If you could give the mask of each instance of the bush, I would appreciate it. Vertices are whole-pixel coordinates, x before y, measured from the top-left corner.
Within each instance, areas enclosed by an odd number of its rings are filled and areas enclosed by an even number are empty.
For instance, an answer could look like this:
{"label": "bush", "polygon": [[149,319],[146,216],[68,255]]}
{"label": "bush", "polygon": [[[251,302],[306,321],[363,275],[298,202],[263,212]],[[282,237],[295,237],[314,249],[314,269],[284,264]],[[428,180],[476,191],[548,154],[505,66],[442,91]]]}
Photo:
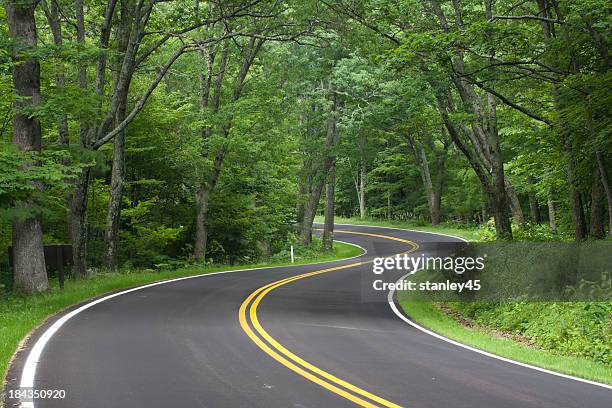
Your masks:
{"label": "bush", "polygon": [[528,339],[534,346],[563,355],[571,355],[585,357],[612,366],[612,302],[516,302],[504,303],[470,302],[455,302],[447,304],[450,308],[459,312],[465,317],[483,326],[508,332]]}

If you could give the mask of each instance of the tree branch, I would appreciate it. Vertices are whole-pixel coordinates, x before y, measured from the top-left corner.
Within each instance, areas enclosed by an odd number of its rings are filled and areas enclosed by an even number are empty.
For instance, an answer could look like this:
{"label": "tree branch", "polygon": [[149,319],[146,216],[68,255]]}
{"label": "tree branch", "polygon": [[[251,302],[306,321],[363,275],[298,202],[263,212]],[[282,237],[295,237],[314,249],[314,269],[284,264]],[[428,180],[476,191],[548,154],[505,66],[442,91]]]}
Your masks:
{"label": "tree branch", "polygon": [[490,22],[497,20],[535,20],[553,23],[560,24],[565,24],[565,22],[560,20],[539,16],[532,15],[512,16],[501,16],[497,15],[492,17],[489,21]]}
{"label": "tree branch", "polygon": [[103,137],[99,139],[92,145],[92,149],[96,150],[114,138],[119,133],[129,125],[135,117],[143,108],[149,97],[156,88],[174,62],[184,53],[194,46],[192,43],[181,47],[172,55],[159,72],[157,76],[137,102],[132,110],[120,124]]}

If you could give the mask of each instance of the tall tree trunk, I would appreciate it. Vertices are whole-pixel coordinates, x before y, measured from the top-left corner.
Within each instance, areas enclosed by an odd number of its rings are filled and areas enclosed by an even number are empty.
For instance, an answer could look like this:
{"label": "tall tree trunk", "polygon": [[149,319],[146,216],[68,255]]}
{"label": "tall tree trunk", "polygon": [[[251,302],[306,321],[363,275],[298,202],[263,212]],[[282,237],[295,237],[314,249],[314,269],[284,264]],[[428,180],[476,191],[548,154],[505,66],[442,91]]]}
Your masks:
{"label": "tall tree trunk", "polygon": [[[575,167],[571,134],[567,124],[563,122],[562,114],[556,126],[558,135],[561,143],[565,161],[569,195],[573,221],[575,240],[581,240],[586,238],[587,233],[586,226],[586,222],[578,189]],[[559,29],[566,46],[563,51],[567,51],[567,55],[569,58],[569,66],[562,69],[575,73],[579,73],[579,68],[573,47],[566,29],[562,25]],[[556,19],[560,21],[564,21],[564,16],[561,15],[557,2],[551,1],[552,6],[551,8],[546,0],[536,0],[539,10],[539,15],[546,18],[553,18],[556,13]],[[553,28],[553,22],[542,20],[541,23],[543,37],[546,43],[549,43],[548,48],[552,49],[555,46],[550,42],[557,37],[556,32]],[[559,112],[563,111],[563,102],[558,85],[553,83],[552,90],[552,95],[556,110]],[[556,59],[552,66],[556,65]]]}
{"label": "tall tree trunk", "polygon": [[[118,264],[117,251],[121,213],[122,196],[123,192],[125,176],[125,128],[115,137],[111,178],[111,184],[109,194],[109,200],[106,221],[105,239],[104,260],[106,266],[111,269],[116,269]],[[126,108],[124,102],[118,111],[118,116],[117,120],[120,124],[125,114]]]}
{"label": "tall tree trunk", "polygon": [[528,197],[530,208],[531,221],[535,224],[540,224],[541,219],[540,214],[539,208],[535,192],[534,187],[535,182],[532,177],[528,177],[527,182],[528,180],[529,186]]}
{"label": "tall tree trunk", "polygon": [[[88,237],[87,214],[86,215],[87,207],[89,187],[90,169],[84,169],[79,176],[74,185],[74,190],[69,204],[70,210],[70,228],[73,251],[73,261],[72,274],[73,278],[83,278],[87,276],[87,243]],[[77,43],[81,44],[85,44],[84,4],[83,0],[75,0],[76,30]],[[77,67],[77,76],[79,87],[85,91],[87,88],[87,68],[86,63],[81,61]],[[89,148],[88,135],[88,118],[84,117],[80,117],[80,141],[81,147]]]}
{"label": "tall tree trunk", "polygon": [[556,233],[557,231],[556,216],[556,212],[554,200],[553,195],[552,193],[549,193],[547,200],[548,211],[549,221],[549,226],[552,233]]}
{"label": "tall tree trunk", "polygon": [[595,238],[601,239],[605,236],[604,225],[604,214],[603,201],[604,193],[598,166],[595,166],[593,173],[591,192],[591,202],[590,225],[589,231],[591,236]]}
{"label": "tall tree trunk", "polygon": [[74,185],[73,193],[70,202],[70,227],[73,251],[73,259],[72,276],[77,279],[87,277],[88,273],[87,268],[87,241],[88,237],[87,210],[89,190],[89,186],[90,168],[85,168],[79,175]]}
{"label": "tall tree trunk", "polygon": [[582,240],[586,238],[587,234],[585,217],[579,192],[577,186],[577,178],[575,172],[574,158],[572,144],[569,135],[564,135],[564,144],[563,149],[566,163],[566,168],[568,180],[569,194],[573,220],[574,224],[574,234],[576,240]]}
{"label": "tall tree trunk", "polygon": [[305,205],[304,201],[307,194],[307,188],[305,180],[300,180],[297,185],[297,192],[296,215],[296,221],[298,226],[302,225],[304,218]]}
{"label": "tall tree trunk", "polygon": [[321,177],[321,180],[317,180],[304,207],[304,216],[300,233],[301,240],[303,244],[308,245],[312,242],[312,227],[321,195],[323,187],[325,183],[324,177]]}
{"label": "tall tree trunk", "polygon": [[331,116],[328,122],[325,145],[326,153],[319,171],[320,171],[319,177],[314,177],[315,183],[304,209],[304,219],[301,228],[300,234],[302,242],[307,245],[312,242],[312,227],[322,191],[324,185],[329,176],[329,171],[335,163],[336,158],[333,152],[337,142],[337,111],[339,104],[339,99],[337,94],[333,91],[333,101],[332,105]]}
{"label": "tall tree trunk", "polygon": [[324,227],[322,240],[323,242],[323,248],[325,251],[329,251],[333,250],[334,228],[334,208],[335,178],[335,163],[332,164],[328,174],[328,180],[326,186],[326,192],[324,217]]}
{"label": "tall tree trunk", "polygon": [[206,255],[208,218],[209,192],[206,185],[199,185],[196,192],[196,234],[194,246],[194,251],[193,255],[195,259],[204,260]]}
{"label": "tall tree trunk", "polygon": [[445,170],[445,164],[448,146],[445,143],[444,151],[438,154],[435,164],[437,173],[434,184],[425,150],[421,144],[416,142],[409,134],[406,138],[408,145],[413,154],[416,161],[419,166],[419,171],[425,190],[431,222],[434,226],[439,225],[440,221],[441,191],[443,186],[443,182]]}
{"label": "tall tree trunk", "polygon": [[516,191],[513,186],[508,179],[505,179],[506,192],[508,199],[508,201],[514,223],[519,227],[523,225],[525,221],[523,211],[521,205],[520,200]]}
{"label": "tall tree trunk", "polygon": [[[504,175],[503,163],[501,154],[501,150],[499,140],[497,136],[497,131],[494,135],[490,135],[491,141],[491,162],[492,166],[491,170],[492,178],[490,192],[490,206],[494,213],[497,235],[497,239],[512,239],[512,231],[510,222],[507,216],[507,207],[508,187],[510,184],[506,182]],[[518,206],[514,203],[513,207],[520,208],[520,202]],[[510,191],[514,191],[512,188]],[[522,211],[519,213],[522,215]]]}
{"label": "tall tree trunk", "polygon": [[[12,68],[12,75],[14,90],[18,98],[13,102],[16,109],[13,119],[13,142],[21,151],[40,151],[42,146],[40,121],[35,117],[31,117],[23,111],[36,109],[40,103],[40,67],[37,58],[23,59],[22,51],[31,52],[37,47],[37,32],[34,12],[37,1],[18,1],[10,0],[5,3],[10,36],[14,43],[12,51],[12,58],[15,63]],[[44,291],[48,288],[48,283],[43,246],[42,218],[40,214],[30,214],[26,216],[14,218],[12,224],[12,240],[14,283],[14,287],[23,290],[28,293],[34,293]],[[24,209],[34,212],[33,203],[22,203]],[[21,171],[29,171],[26,167]],[[41,184],[36,187],[42,189]]]}
{"label": "tall tree trunk", "polygon": [[[109,194],[109,200],[106,218],[104,245],[104,262],[107,267],[111,269],[116,269],[118,265],[118,246],[121,212],[122,199],[125,179],[125,144],[126,130],[124,127],[114,139],[112,168],[111,173],[111,184]],[[131,28],[131,20],[130,11],[126,0],[122,0],[120,7],[121,15],[119,25],[116,32],[117,49],[121,56],[127,49]],[[115,119],[115,125],[118,126],[125,118],[127,107],[127,92],[120,100]],[[114,90],[117,86],[122,62],[120,56],[115,58],[114,64],[115,68],[113,83]],[[131,70],[127,75],[130,81],[133,73]]]}
{"label": "tall tree trunk", "polygon": [[359,197],[359,201],[360,219],[362,219],[363,220],[366,216],[365,189],[365,180],[366,174],[365,169],[365,165],[362,164],[360,171]]}
{"label": "tall tree trunk", "polygon": [[354,182],[358,200],[359,207],[359,211],[360,219],[364,219],[366,215],[365,196],[365,166],[360,162],[356,177],[354,177]]}
{"label": "tall tree trunk", "polygon": [[606,195],[608,207],[608,215],[609,227],[608,234],[612,237],[612,190],[605,165],[603,156],[601,152],[597,150],[596,154],[597,166],[598,164],[602,184]]}
{"label": "tall tree trunk", "polygon": [[193,255],[196,260],[205,260],[208,234],[208,218],[210,198],[219,178],[225,154],[224,152],[218,152],[215,158],[212,171],[206,183],[198,186],[196,193],[196,235],[194,245],[194,251]]}
{"label": "tall tree trunk", "polygon": [[[463,104],[467,108],[469,113],[474,114],[478,121],[471,124],[471,130],[464,125],[460,127],[470,143],[464,142],[454,124],[449,118],[448,112],[453,110],[453,99],[449,91],[436,94],[438,108],[450,136],[453,141],[466,157],[475,171],[488,198],[489,204],[495,218],[496,234],[497,239],[512,239],[512,233],[511,224],[507,216],[508,200],[499,135],[497,127],[496,99],[491,93],[487,93],[486,104],[483,104],[482,99],[476,92],[473,85],[468,80],[465,74],[464,51],[458,51],[452,60],[454,68],[449,74],[451,80],[457,90]],[[431,0],[432,12],[437,16],[441,30],[447,33],[451,31],[441,4],[438,0]],[[451,3],[455,16],[455,24],[458,29],[463,30],[462,12],[457,1]],[[487,16],[492,16],[491,1],[485,1],[485,11]],[[491,61],[495,60],[495,49],[491,47],[488,51]],[[437,89],[435,82],[432,88]]]}

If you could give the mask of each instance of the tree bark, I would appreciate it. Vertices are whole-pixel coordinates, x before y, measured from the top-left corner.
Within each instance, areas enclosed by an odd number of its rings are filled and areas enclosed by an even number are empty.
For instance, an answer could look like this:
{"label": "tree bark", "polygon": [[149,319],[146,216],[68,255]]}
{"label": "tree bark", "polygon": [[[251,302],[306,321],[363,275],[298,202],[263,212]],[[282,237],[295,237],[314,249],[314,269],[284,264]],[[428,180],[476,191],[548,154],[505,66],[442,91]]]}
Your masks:
{"label": "tree bark", "polygon": [[547,200],[548,211],[549,221],[549,226],[552,233],[556,233],[557,231],[556,216],[556,212],[554,200],[552,193],[549,193]]}
{"label": "tree bark", "polygon": [[365,196],[365,167],[361,162],[357,171],[356,175],[354,178],[354,182],[358,200],[359,210],[360,219],[364,219],[366,215]]}
{"label": "tree bark", "polygon": [[585,239],[587,235],[586,222],[581,198],[577,186],[577,180],[576,176],[572,143],[569,135],[565,134],[564,137],[564,141],[563,150],[565,158],[569,192],[572,215],[574,223],[574,234],[577,241]]}
{"label": "tree bark", "polygon": [[589,229],[591,238],[603,239],[605,234],[604,227],[604,212],[603,203],[604,193],[600,175],[599,167],[595,166],[592,177],[591,198],[590,227]]}
{"label": "tree bark", "polygon": [[612,237],[612,189],[608,178],[607,171],[602,153],[598,150],[596,153],[597,166],[598,164],[602,184],[606,195],[608,207],[608,215],[609,227],[608,234]]}
{"label": "tree bark", "polygon": [[[113,158],[111,174],[111,182],[109,194],[109,200],[106,218],[106,223],[104,243],[104,263],[106,267],[113,270],[117,268],[118,264],[118,246],[121,212],[122,199],[125,177],[125,144],[126,130],[124,127],[117,135],[114,141],[113,152]],[[127,48],[127,40],[130,34],[131,26],[131,22],[130,13],[127,2],[124,0],[121,3],[121,16],[119,25],[116,33],[117,47],[118,52],[122,55]],[[116,115],[115,124],[117,125],[125,119],[127,108],[127,94],[125,94],[118,107]],[[115,68],[117,73],[121,66],[121,59],[117,57],[114,63]],[[113,82],[113,87],[116,89],[118,81],[118,75],[116,72]],[[133,72],[129,72],[130,81]]]}
{"label": "tree bark", "polygon": [[[22,151],[40,151],[42,146],[41,133],[41,126],[39,120],[24,113],[24,110],[36,109],[40,103],[40,65],[36,58],[23,59],[22,52],[34,50],[37,45],[37,32],[34,12],[37,1],[16,1],[12,0],[5,3],[10,37],[15,43],[12,50],[12,58],[15,63],[12,68],[12,76],[14,91],[18,98],[13,102],[16,109],[13,119],[13,133],[12,142]],[[48,281],[44,256],[43,243],[42,219],[30,201],[22,204],[23,208],[35,214],[29,214],[24,217],[14,217],[12,224],[12,247],[13,255],[14,287],[23,290],[28,293],[44,292],[48,287]],[[27,167],[21,170],[27,172]],[[43,188],[39,184],[37,188]]]}
{"label": "tree bark", "polygon": [[[512,239],[512,233],[511,226],[507,212],[507,196],[504,184],[503,173],[503,168],[498,161],[495,173],[493,170],[493,166],[489,166],[490,163],[485,161],[486,157],[477,151],[477,140],[469,135],[470,129],[466,128],[461,128],[466,135],[468,140],[464,140],[461,135],[459,129],[450,118],[448,110],[452,111],[450,95],[443,95],[436,92],[436,99],[438,111],[442,118],[445,126],[451,139],[467,159],[470,165],[476,174],[480,182],[494,217],[497,239]],[[437,84],[431,83],[432,86],[435,90]],[[500,177],[500,167],[501,169],[501,180]]]}
{"label": "tree bark", "polygon": [[365,169],[365,165],[362,164],[362,165],[360,169],[360,174],[359,191],[358,193],[359,197],[359,201],[360,219],[362,219],[363,220],[366,216],[365,192],[365,176],[366,178]]}
{"label": "tree bark", "polygon": [[335,163],[331,165],[328,174],[328,180],[326,186],[326,192],[324,217],[324,227],[322,240],[323,242],[323,249],[326,251],[333,251],[334,227],[334,208],[335,178]]}
{"label": "tree bark", "polygon": [[440,225],[440,218],[441,196],[445,171],[445,165],[448,146],[445,142],[443,152],[439,152],[435,163],[436,171],[435,184],[432,177],[429,164],[425,150],[421,144],[416,142],[410,135],[406,135],[406,140],[413,155],[419,166],[419,170],[425,191],[430,215],[430,220],[433,226]]}
{"label": "tree bark", "polygon": [[528,197],[530,208],[531,221],[535,224],[540,224],[541,220],[539,208],[535,192],[533,190],[535,182],[532,177],[528,177],[527,181],[530,184],[528,193]]}
{"label": "tree bark", "polygon": [[209,203],[212,192],[216,186],[220,175],[225,154],[220,150],[215,157],[213,164],[213,168],[206,183],[199,186],[196,192],[196,235],[194,245],[194,251],[193,255],[196,260],[205,260],[208,234],[208,223]]}
{"label": "tree bark", "polygon": [[312,242],[312,227],[316,213],[323,187],[328,176],[330,170],[335,163],[335,154],[333,151],[337,142],[337,111],[339,104],[339,99],[337,94],[333,92],[333,99],[331,111],[331,116],[328,122],[325,147],[326,153],[320,168],[320,174],[315,179],[313,188],[304,209],[304,219],[301,228],[300,235],[303,244],[308,245]]}
{"label": "tree bark", "polygon": [[508,179],[504,180],[509,205],[513,220],[518,227],[522,226],[525,222],[524,216],[520,200],[517,193],[513,186]]}
{"label": "tree bark", "polygon": [[89,190],[89,185],[90,169],[86,168],[81,173],[75,182],[72,196],[70,200],[70,228],[73,250],[73,257],[72,276],[76,279],[88,277],[87,264],[87,241],[88,237],[87,214],[87,210]]}
{"label": "tree bark", "polygon": [[194,249],[193,258],[200,260],[204,260],[206,255],[207,241],[208,214],[209,198],[209,191],[205,186],[201,185],[197,187],[196,196],[196,235],[194,245]]}
{"label": "tree bark", "polygon": [[[122,199],[125,177],[125,128],[116,137],[114,141],[113,159],[112,168],[108,207],[106,219],[104,262],[107,267],[111,269],[117,269],[118,263],[117,252]],[[124,104],[118,111],[118,121],[121,121],[126,110]]]}
{"label": "tree bark", "polygon": [[317,180],[304,207],[304,216],[300,233],[301,240],[303,244],[308,245],[312,242],[312,228],[317,209],[320,199],[323,187],[325,183],[324,177],[321,177],[321,179]]}

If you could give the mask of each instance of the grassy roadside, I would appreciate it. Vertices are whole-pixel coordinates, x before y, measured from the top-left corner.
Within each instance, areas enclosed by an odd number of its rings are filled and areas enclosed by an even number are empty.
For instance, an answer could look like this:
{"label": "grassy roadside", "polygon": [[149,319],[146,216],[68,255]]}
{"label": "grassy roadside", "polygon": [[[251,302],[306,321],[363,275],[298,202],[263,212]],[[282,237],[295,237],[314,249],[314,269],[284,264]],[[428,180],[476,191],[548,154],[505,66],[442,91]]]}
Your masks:
{"label": "grassy roadside", "polygon": [[[370,218],[366,218],[362,220],[357,218],[346,218],[335,216],[335,223],[340,224],[367,225],[385,227],[400,228],[418,231],[429,232],[451,235],[463,238],[470,241],[475,241],[479,239],[478,232],[475,228],[456,228],[443,225],[434,227],[408,221],[390,221]],[[324,219],[320,216],[315,217],[315,222],[323,223]]]}
{"label": "grassy roadside", "polygon": [[[190,267],[167,271],[132,271],[120,273],[101,273],[90,279],[79,281],[67,281],[64,290],[60,290],[56,282],[51,282],[51,289],[46,293],[33,296],[11,295],[0,298],[0,371],[4,380],[9,362],[17,348],[20,341],[30,332],[47,318],[68,307],[90,298],[114,291],[159,281],[182,277],[230,270],[289,265],[292,263],[280,261],[266,264],[208,266],[204,267]],[[363,251],[355,246],[337,242],[334,246],[334,252],[316,255],[303,258],[297,258],[296,265],[337,260],[360,255]]]}
{"label": "grassy roadside", "polygon": [[400,298],[400,304],[405,312],[416,322],[439,334],[462,343],[494,354],[540,367],[567,374],[608,384],[612,384],[612,367],[585,358],[559,355],[545,350],[530,348],[514,340],[502,337],[495,337],[479,328],[469,328],[459,323],[454,319],[440,311],[435,305],[429,302],[415,301]]}
{"label": "grassy roadside", "polygon": [[[431,302],[417,301],[409,299],[405,292],[399,292],[400,304],[404,311],[416,322],[446,337],[488,352],[543,368],[605,383],[612,384],[612,366],[592,359],[538,347],[538,338],[535,345],[529,346],[512,338],[496,335],[497,327],[496,322],[490,319],[486,320],[479,315],[481,319],[490,324],[468,327],[442,311]],[[383,221],[372,219],[363,220],[337,217],[335,222],[359,225],[370,225],[400,228],[454,235],[476,242],[479,238],[477,229],[464,229],[443,227],[419,226],[409,222],[393,221]],[[521,325],[542,330],[558,331],[564,322],[558,323],[556,327],[545,326],[546,321],[533,320],[546,318],[551,320],[560,319],[572,326],[585,328],[591,321],[566,322],[566,316],[560,314],[558,305],[553,302],[539,302],[538,307],[540,314],[532,316],[530,321],[527,317],[514,314],[507,317],[522,318]],[[555,341],[567,342],[584,341],[585,336],[580,334],[565,338],[555,338]],[[503,313],[508,314],[503,305],[498,305],[489,310],[489,314]],[[584,307],[577,303],[566,305],[578,311]]]}

